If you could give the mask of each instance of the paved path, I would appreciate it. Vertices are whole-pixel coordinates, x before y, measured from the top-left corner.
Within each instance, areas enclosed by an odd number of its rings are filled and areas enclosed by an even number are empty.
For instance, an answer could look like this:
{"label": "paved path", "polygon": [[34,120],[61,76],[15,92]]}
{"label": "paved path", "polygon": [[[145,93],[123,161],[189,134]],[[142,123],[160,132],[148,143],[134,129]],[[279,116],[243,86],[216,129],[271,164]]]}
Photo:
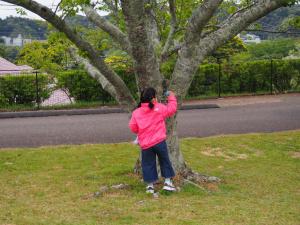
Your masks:
{"label": "paved path", "polygon": [[[255,101],[250,97],[247,98],[216,100],[222,108],[190,110],[179,111],[178,120],[178,132],[180,137],[202,137],[214,135],[227,134],[257,132],[269,132],[287,130],[300,129],[300,94],[289,95],[266,97],[256,97]],[[47,145],[76,144],[91,143],[106,143],[131,141],[133,136],[127,127],[128,115],[121,113],[110,114],[88,115],[26,118],[4,119],[0,119],[0,148],[13,147],[29,147]]]}

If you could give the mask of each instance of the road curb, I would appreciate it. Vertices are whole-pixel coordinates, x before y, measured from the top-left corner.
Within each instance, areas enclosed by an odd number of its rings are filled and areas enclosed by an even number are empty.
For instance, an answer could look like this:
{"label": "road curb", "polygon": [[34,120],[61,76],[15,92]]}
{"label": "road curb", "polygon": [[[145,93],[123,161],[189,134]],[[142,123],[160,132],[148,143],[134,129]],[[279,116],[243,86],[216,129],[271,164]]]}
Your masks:
{"label": "road curb", "polygon": [[[99,109],[82,109],[60,110],[44,110],[34,111],[12,112],[1,112],[0,115],[0,119],[15,118],[37,117],[61,116],[70,115],[84,115],[101,114],[120,113],[124,113],[125,111],[120,108],[101,108]],[[197,105],[184,105],[178,110],[185,110],[202,109],[221,108],[216,104],[199,104]]]}

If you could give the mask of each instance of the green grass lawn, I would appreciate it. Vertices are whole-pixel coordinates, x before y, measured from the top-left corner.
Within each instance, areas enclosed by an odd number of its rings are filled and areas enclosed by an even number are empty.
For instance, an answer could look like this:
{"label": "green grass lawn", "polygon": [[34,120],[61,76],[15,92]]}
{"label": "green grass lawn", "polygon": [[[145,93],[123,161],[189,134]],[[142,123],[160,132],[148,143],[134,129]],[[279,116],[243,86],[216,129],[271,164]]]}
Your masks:
{"label": "green grass lawn", "polygon": [[[194,170],[207,174],[220,177],[223,181],[215,191],[202,190],[190,185],[185,186],[180,192],[170,195],[161,195],[157,199],[144,194],[144,186],[138,177],[132,174],[132,169],[138,154],[138,148],[126,143],[116,144],[47,147],[32,149],[3,149],[0,153],[0,224],[34,225],[43,224],[53,225],[58,224],[82,225],[89,224],[181,224],[245,224],[296,225],[300,224],[300,131],[292,131],[278,133],[223,136],[197,139],[191,138],[181,140],[181,147],[187,162]],[[118,190],[110,191],[101,196],[93,197],[102,185],[111,185],[120,183],[129,184],[131,188],[127,190]]]}

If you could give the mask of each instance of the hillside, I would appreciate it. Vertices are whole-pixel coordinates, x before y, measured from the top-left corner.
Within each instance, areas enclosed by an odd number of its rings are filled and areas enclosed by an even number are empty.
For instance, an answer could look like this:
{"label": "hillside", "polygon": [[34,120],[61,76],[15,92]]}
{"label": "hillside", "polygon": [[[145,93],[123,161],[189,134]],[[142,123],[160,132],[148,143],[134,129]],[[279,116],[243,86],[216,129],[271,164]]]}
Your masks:
{"label": "hillside", "polygon": [[17,17],[9,17],[5,19],[0,19],[0,36],[17,37],[19,33],[20,34],[25,38],[35,39],[42,40],[46,39],[47,28],[48,26],[46,22],[39,20],[34,20],[25,18]]}
{"label": "hillside", "polygon": [[[257,23],[261,25],[261,29],[266,30],[280,30],[281,26],[285,20],[289,18],[296,17],[300,17],[300,5],[296,5],[292,7],[289,7],[281,8],[266,16],[259,20]],[[258,32],[254,33],[258,35],[263,39],[272,39],[280,37],[294,37],[298,36],[299,38],[299,35],[276,34],[259,32]],[[299,32],[300,32],[300,29],[291,28],[290,31]]]}
{"label": "hillside", "polygon": [[[25,38],[35,39],[39,40],[43,40],[47,39],[48,25],[48,23],[41,20],[34,20],[25,18],[17,17],[9,17],[5,19],[0,19],[0,36],[17,37],[19,33],[20,34]],[[84,27],[89,27],[94,26],[83,16],[74,16],[76,17],[66,18],[66,22],[70,24],[72,26],[78,25],[79,24]]]}

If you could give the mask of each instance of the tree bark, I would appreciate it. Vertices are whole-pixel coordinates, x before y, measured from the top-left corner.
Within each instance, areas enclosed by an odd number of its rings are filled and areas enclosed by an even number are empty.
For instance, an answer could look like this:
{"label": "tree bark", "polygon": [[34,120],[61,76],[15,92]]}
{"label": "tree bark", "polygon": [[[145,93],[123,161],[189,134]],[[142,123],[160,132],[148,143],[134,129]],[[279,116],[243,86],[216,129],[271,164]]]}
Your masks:
{"label": "tree bark", "polygon": [[95,9],[90,6],[84,5],[82,7],[88,19],[92,22],[98,27],[100,28],[111,36],[113,40],[120,44],[121,48],[125,51],[130,55],[132,55],[131,50],[131,45],[126,34],[125,34],[117,27],[99,15]]}
{"label": "tree bark", "polygon": [[171,117],[172,118],[167,119],[166,123],[167,127],[167,142],[169,153],[170,159],[172,163],[172,165],[177,174],[180,173],[182,174],[183,173],[186,171],[187,167],[181,151],[180,152],[179,144],[179,140],[177,130],[177,114]]}
{"label": "tree bark", "polygon": [[155,87],[160,95],[162,92],[161,84],[162,82],[162,77],[159,70],[159,66],[157,58],[155,54],[154,46],[153,45],[155,41],[151,40],[150,34],[151,36],[156,32],[154,31],[152,32],[146,29],[150,28],[147,17],[143,0],[121,0],[122,8],[126,23],[129,40],[131,44],[132,50],[132,54],[134,61],[134,68],[138,81],[138,86],[139,90],[149,87]]}

